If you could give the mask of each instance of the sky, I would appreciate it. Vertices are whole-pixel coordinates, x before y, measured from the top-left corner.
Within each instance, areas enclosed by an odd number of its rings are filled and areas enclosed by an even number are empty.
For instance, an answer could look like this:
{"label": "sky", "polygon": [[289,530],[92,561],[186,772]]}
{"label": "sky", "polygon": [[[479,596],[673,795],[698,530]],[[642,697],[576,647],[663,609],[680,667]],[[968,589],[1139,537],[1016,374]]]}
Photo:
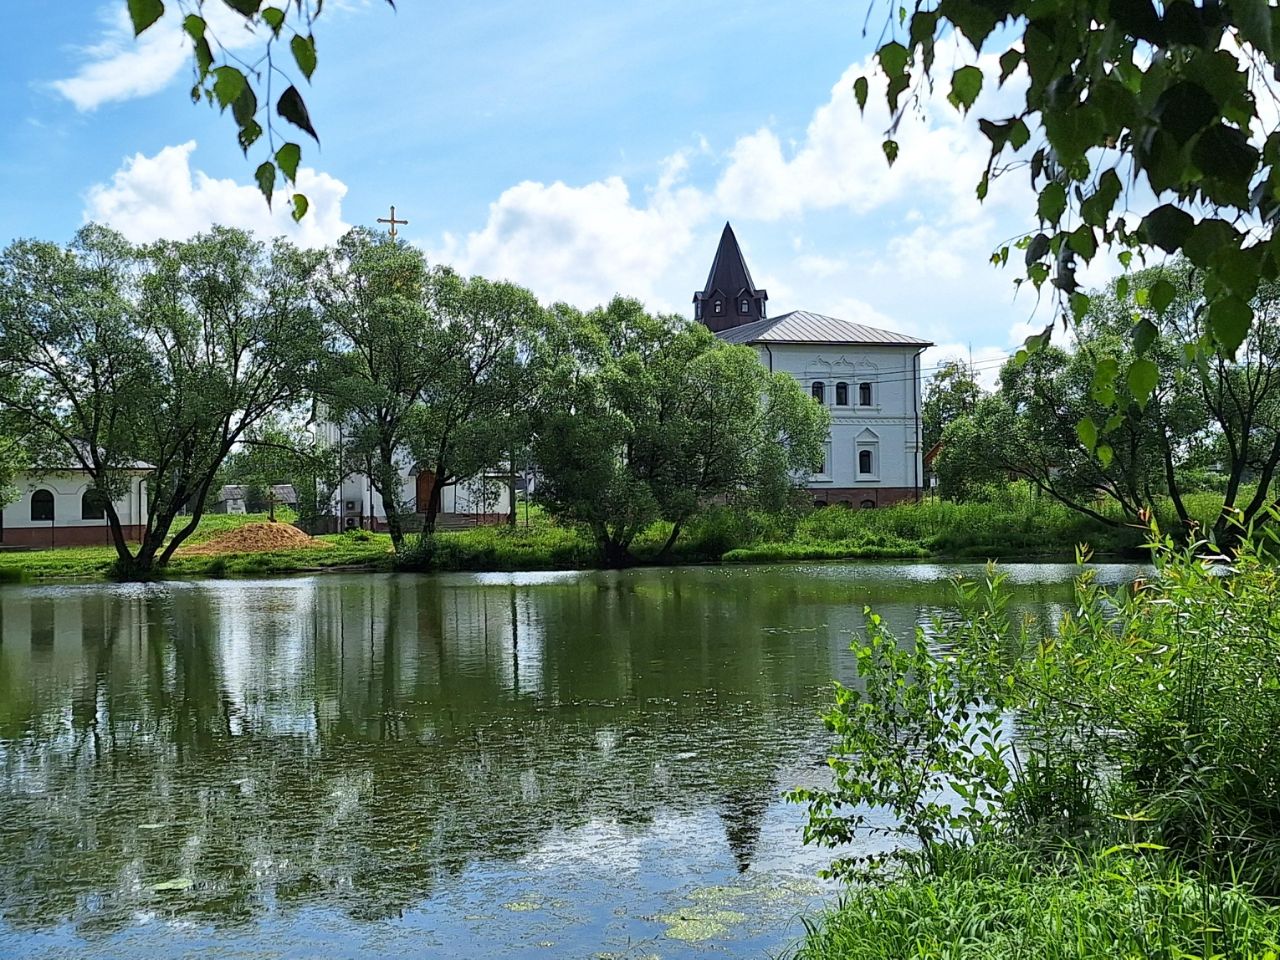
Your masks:
{"label": "sky", "polygon": [[[86,221],[106,222],[135,241],[186,237],[219,222],[320,246],[354,225],[373,225],[395,203],[403,238],[423,248],[433,262],[527,286],[547,303],[563,300],[586,309],[623,292],[659,310],[691,315],[692,292],[703,287],[723,224],[732,222],[756,282],[768,289],[770,315],[801,308],[934,340],[924,365],[970,355],[988,383],[1003,358],[1051,319],[1050,306],[1014,289],[1017,267],[992,268],[991,250],[1034,227],[1035,199],[1024,176],[1003,176],[980,205],[973,191],[986,160],[985,138],[937,93],[901,121],[899,161],[890,169],[879,146],[888,121],[882,106],[860,116],[852,92],[880,33],[876,23],[863,35],[867,4],[806,0],[657,0],[623,6],[611,0],[563,0],[554,4],[412,0],[329,0],[316,28],[319,66],[305,95],[322,144],[305,141],[301,186],[312,212],[296,227],[282,207],[269,212],[252,181],[259,155],[241,156],[230,116],[190,102],[191,68],[173,17],[133,40],[122,0],[22,5],[8,12],[0,43],[0,243],[28,237],[66,242]],[[1017,93],[987,84],[975,112],[993,109]],[[958,52],[944,47],[938,58],[945,76]]]}

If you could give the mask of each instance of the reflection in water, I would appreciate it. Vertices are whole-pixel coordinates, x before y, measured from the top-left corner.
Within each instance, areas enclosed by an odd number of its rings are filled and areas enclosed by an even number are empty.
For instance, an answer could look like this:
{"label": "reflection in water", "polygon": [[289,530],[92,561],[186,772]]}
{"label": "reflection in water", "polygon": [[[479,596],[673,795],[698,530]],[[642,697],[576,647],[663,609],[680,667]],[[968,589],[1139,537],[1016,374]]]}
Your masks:
{"label": "reflection in water", "polygon": [[[748,957],[787,942],[800,901],[775,896],[792,878],[810,876],[825,856],[799,845],[800,811],[779,801],[783,789],[819,778],[827,738],[815,718],[829,700],[832,675],[851,683],[848,641],[869,602],[904,636],[948,607],[950,567],[885,565],[655,570],[564,575],[358,576],[156,585],[0,588],[0,954],[32,957],[78,944],[112,956],[197,955],[212,943],[226,953],[326,956],[451,954],[464,938],[471,956],[496,956],[546,944],[552,955],[623,954],[662,935],[661,915],[694,884],[738,883],[763,898],[717,946]],[[1018,567],[1018,604],[1042,613],[1064,598],[1072,568]],[[663,940],[663,957],[699,948]]]}

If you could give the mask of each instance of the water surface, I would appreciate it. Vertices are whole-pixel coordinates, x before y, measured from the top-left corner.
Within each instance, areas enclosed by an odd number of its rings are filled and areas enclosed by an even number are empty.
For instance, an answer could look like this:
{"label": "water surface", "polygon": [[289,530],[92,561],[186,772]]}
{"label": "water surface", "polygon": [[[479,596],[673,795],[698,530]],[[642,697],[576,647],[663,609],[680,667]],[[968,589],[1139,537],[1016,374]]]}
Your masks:
{"label": "water surface", "polygon": [[[951,575],[981,576],[979,566],[880,564],[652,569],[614,573],[324,576],[278,580],[0,587],[0,957],[418,958],[768,956],[795,942],[799,917],[830,895],[813,877],[830,854],[802,846],[802,811],[780,798],[788,787],[822,782],[827,736],[816,718],[829,701],[831,677],[854,683],[848,644],[869,603],[903,636],[952,608]],[[1047,620],[1070,598],[1071,565],[1009,565],[1017,611]],[[1124,581],[1135,567],[1098,567],[1103,580]]]}

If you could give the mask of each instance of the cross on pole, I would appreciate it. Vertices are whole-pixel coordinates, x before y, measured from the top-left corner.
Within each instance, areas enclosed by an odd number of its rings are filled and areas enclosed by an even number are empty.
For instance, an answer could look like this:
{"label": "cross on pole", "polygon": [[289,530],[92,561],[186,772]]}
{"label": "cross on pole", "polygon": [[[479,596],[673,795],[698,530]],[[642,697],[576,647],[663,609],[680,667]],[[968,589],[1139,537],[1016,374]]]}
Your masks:
{"label": "cross on pole", "polygon": [[395,205],[390,205],[390,218],[378,218],[377,222],[382,223],[390,224],[390,237],[394,240],[397,235],[396,224],[407,225],[409,221],[396,218],[395,209]]}

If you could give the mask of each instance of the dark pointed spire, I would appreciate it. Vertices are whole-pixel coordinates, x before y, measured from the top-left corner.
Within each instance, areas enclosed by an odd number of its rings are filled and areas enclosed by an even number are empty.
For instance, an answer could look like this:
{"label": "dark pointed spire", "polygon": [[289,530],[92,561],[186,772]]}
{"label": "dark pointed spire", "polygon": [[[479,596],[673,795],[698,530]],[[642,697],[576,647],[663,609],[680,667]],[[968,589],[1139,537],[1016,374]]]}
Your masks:
{"label": "dark pointed spire", "polygon": [[767,291],[755,287],[730,223],[726,222],[704,289],[694,293],[695,317],[716,332],[765,318],[766,314]]}

